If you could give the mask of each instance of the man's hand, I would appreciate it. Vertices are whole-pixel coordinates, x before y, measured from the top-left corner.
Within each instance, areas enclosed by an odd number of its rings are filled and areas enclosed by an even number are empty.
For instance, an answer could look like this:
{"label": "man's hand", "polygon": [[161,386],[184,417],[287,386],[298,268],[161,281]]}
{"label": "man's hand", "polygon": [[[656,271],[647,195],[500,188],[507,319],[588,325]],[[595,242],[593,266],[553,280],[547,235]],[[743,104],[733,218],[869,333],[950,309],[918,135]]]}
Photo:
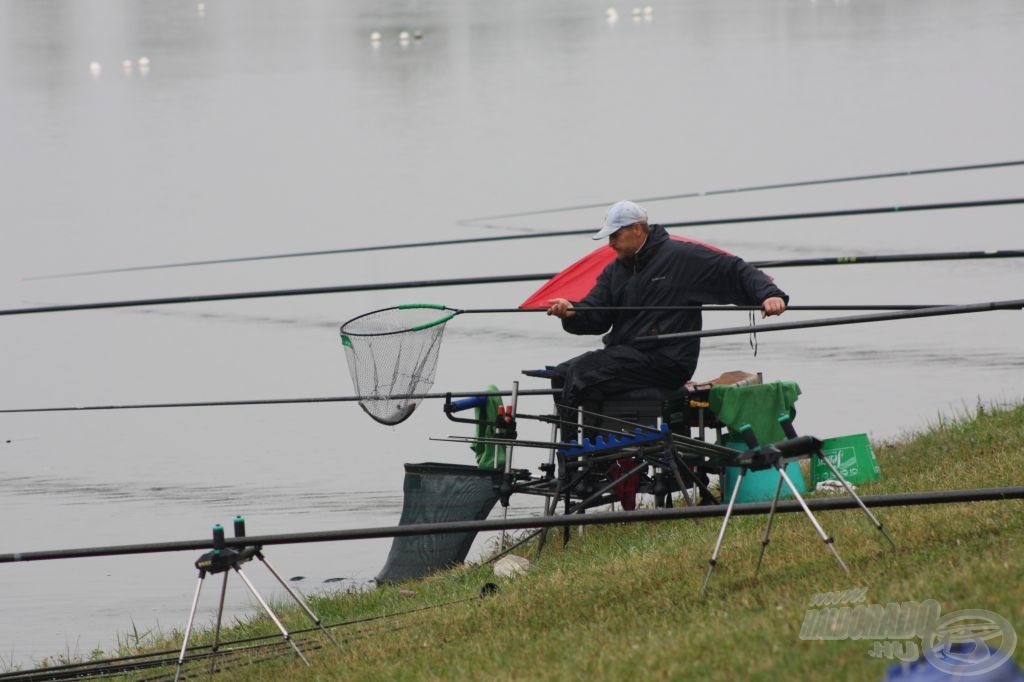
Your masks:
{"label": "man's hand", "polygon": [[771,297],[766,299],[762,303],[762,318],[782,314],[787,308],[785,300],[780,297]]}
{"label": "man's hand", "polygon": [[552,315],[561,318],[565,318],[574,316],[573,303],[566,299],[562,298],[557,298],[548,300],[550,306],[547,311],[547,315],[551,316]]}

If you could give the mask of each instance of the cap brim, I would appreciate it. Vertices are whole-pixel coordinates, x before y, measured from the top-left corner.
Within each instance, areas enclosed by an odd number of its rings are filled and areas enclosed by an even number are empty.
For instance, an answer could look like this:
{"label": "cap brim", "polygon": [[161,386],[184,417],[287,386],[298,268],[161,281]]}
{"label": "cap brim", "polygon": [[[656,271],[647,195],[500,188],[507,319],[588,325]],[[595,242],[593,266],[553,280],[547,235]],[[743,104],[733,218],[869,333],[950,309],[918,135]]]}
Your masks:
{"label": "cap brim", "polygon": [[598,240],[606,238],[612,234],[616,232],[624,226],[614,227],[609,226],[605,226],[596,233],[590,237],[594,240]]}

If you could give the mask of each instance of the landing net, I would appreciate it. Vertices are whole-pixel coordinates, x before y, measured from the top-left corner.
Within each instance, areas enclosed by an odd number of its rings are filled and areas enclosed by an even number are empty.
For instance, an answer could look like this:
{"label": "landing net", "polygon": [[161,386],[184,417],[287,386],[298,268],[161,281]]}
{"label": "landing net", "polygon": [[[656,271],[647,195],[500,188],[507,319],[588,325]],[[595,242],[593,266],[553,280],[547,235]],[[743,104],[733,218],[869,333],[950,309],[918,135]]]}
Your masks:
{"label": "landing net", "polygon": [[417,396],[427,392],[433,385],[444,326],[458,312],[437,304],[408,304],[367,313],[346,322],[339,328],[356,394],[368,397],[359,401],[360,406],[376,421],[389,425],[399,424],[410,416],[423,398]]}

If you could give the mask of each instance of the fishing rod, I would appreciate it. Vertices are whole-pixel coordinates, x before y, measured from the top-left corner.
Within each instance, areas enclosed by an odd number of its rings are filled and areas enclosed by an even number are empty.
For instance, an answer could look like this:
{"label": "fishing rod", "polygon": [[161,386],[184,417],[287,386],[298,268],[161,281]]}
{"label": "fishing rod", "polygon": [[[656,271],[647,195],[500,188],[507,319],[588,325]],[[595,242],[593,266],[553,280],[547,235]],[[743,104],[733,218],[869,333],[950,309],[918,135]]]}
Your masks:
{"label": "fishing rod", "polygon": [[[763,309],[758,305],[729,305],[695,304],[696,305],[656,306],[575,306],[571,309],[578,312],[595,311],[693,311],[711,312],[744,311],[756,312]],[[915,310],[938,307],[940,306],[925,304],[824,304],[822,305],[799,305],[787,306],[786,311],[863,311],[867,310],[888,311]],[[547,308],[488,308],[457,310],[457,314],[474,313],[501,313],[546,312]]]}
{"label": "fishing rod", "polygon": [[[39,408],[0,409],[0,413],[19,413],[144,409],[265,405],[372,401],[379,400],[412,400],[458,398],[485,396],[512,396],[512,391],[489,391],[379,395],[351,396],[339,396],[225,401],[207,401],[163,403],[123,404]],[[518,395],[553,395],[562,391],[551,389],[518,390]]]}
{"label": "fishing rod", "polygon": [[774,260],[751,261],[750,264],[759,268],[777,268],[834,265],[871,264],[965,260],[980,260],[1024,257],[1024,250],[976,250],[974,251],[918,253],[880,255],[862,255]]}
{"label": "fishing rod", "polygon": [[[170,649],[98,659],[94,658],[82,661],[23,671],[0,672],[0,681],[10,680],[19,682],[87,679],[94,677],[107,677],[156,668],[174,666],[179,656],[179,649]],[[236,663],[230,658],[261,651],[287,647],[288,643],[280,640],[280,633],[272,633],[219,641],[219,651],[213,652],[212,644],[197,644],[189,648],[188,662],[207,660],[216,656],[218,660],[218,668],[222,673],[226,668],[225,663]],[[351,626],[358,626],[454,605],[469,603],[486,597],[493,593],[485,588],[477,596],[450,600],[413,608],[323,624],[324,629],[334,630]],[[345,635],[346,642],[375,633],[396,631],[408,626],[364,628]],[[289,630],[290,635],[297,637],[319,633],[320,627],[307,627]],[[306,641],[300,641],[301,646],[314,643]]]}
{"label": "fishing rod", "polygon": [[[881,179],[1009,167],[1024,165],[1024,160],[928,168],[915,170],[883,172],[809,180],[784,182],[702,191],[693,191],[676,194],[645,197],[634,199],[638,203],[650,203],[662,201],[751,192]],[[467,226],[493,228],[498,226],[487,224],[474,224],[482,221],[531,216],[605,207],[614,202],[607,201],[552,208],[461,219],[458,224]]]}
{"label": "fishing rod", "polygon": [[[23,408],[0,410],[0,414],[126,410],[151,410],[173,408],[211,408],[253,406],[263,406],[267,404],[296,404],[316,402],[362,402],[378,400],[413,400],[486,396],[510,396],[514,391],[464,391],[437,393],[398,393],[386,395],[351,395],[281,398],[265,398],[242,400],[202,400],[182,402],[148,402],[129,404],[101,404],[97,406],[69,406],[54,408]],[[445,323],[457,315],[469,313],[493,313],[546,312],[546,308],[452,308],[437,304],[422,303],[396,306],[400,309],[432,308],[443,312],[434,325]],[[892,304],[886,305],[792,305],[787,310],[889,310],[908,311],[901,314],[911,314],[915,311],[930,312],[944,307],[919,304]],[[710,310],[714,311],[737,310],[753,311],[760,310],[761,306],[749,305],[738,306],[726,305],[678,305],[674,306],[594,306],[573,308],[579,310]],[[518,391],[518,395],[552,395],[561,391],[550,389],[530,389]],[[768,330],[775,326],[770,325],[756,328],[747,327],[735,328],[746,333]],[[653,340],[663,338],[672,338],[672,334],[656,337],[643,337],[638,340]],[[361,336],[357,333],[346,332],[347,335]],[[863,322],[872,322],[870,318]]]}
{"label": "fishing rod", "polygon": [[693,338],[701,338],[739,334],[745,334],[842,325],[910,319],[1001,310],[1024,310],[1024,299],[971,304],[939,306],[901,312],[885,313],[817,319],[797,322],[774,323],[756,326],[735,327],[707,330],[661,334],[636,338],[636,342],[646,342]]}
{"label": "fishing rod", "polygon": [[[159,298],[52,305],[22,308],[0,309],[0,316],[6,316],[133,307],[141,307],[237,300],[386,290],[516,282],[523,281],[545,281],[554,277],[556,273],[467,278],[426,280],[358,285],[346,285],[293,289],[166,297]],[[884,305],[880,306],[802,306],[803,310],[823,310],[902,309],[920,307],[916,305]],[[658,308],[636,308],[632,309],[696,310],[700,309],[710,311],[760,309],[759,307],[719,306],[670,306]],[[464,311],[459,312],[536,312],[540,308],[504,308]],[[1024,256],[1024,250],[1019,255]]]}
{"label": "fishing rod", "polygon": [[357,285],[344,285],[293,289],[168,297],[160,298],[44,306],[0,310],[0,315],[13,315],[127,307],[163,305],[295,296],[358,292],[412,288],[420,288],[488,283],[486,284],[541,280],[550,279],[548,274],[525,274],[500,276],[411,281]]}
{"label": "fishing rod", "polygon": [[822,211],[786,214],[780,214],[718,219],[707,219],[695,221],[685,221],[660,223],[664,228],[707,226],[802,219],[813,219],[893,213],[900,213],[963,208],[969,208],[1014,205],[1024,203],[1024,198],[999,199],[908,205],[896,205],[884,207]]}
{"label": "fishing rod", "polygon": [[[763,310],[761,305],[728,305],[694,304],[693,305],[611,306],[585,306],[577,305],[570,309],[576,312],[655,312],[688,311],[714,312],[743,311],[755,312]],[[941,307],[936,305],[920,304],[825,304],[823,305],[799,305],[787,306],[786,311],[893,311],[916,310]],[[404,304],[396,308],[430,308],[448,311],[451,317],[462,314],[491,314],[536,313],[546,312],[548,307],[526,308],[484,308],[462,309],[452,308],[438,304]]]}
{"label": "fishing rod", "polygon": [[[726,504],[709,506],[642,509],[630,511],[471,521],[420,523],[407,525],[224,538],[224,546],[233,548],[373,539],[454,533],[476,532],[644,522],[723,516],[726,512]],[[0,554],[0,564],[23,562],[146,554],[211,549],[210,537],[199,540],[191,540],[20,552]],[[869,507],[909,506],[951,503],[1024,499],[1024,486],[952,490],[863,496],[859,499]],[[861,508],[855,498],[835,498],[805,499],[805,504],[814,511],[837,510]],[[772,502],[740,504],[733,506],[731,515],[764,515],[772,509]],[[775,504],[775,513],[804,512],[798,501],[780,501]]]}
{"label": "fishing rod", "polygon": [[[75,304],[58,305],[0,310],[0,316],[109,308],[194,303],[233,300],[389,290],[536,281],[547,281],[559,273],[537,273],[532,274],[488,276],[348,285],[249,292],[186,296]],[[980,260],[1024,257],[1024,250],[984,250],[976,251],[942,252],[876,255],[832,256],[800,259],[749,261],[754,267],[767,268],[871,264],[957,260]]]}
{"label": "fishing rod", "polygon": [[[25,279],[45,279],[207,265],[327,255],[346,254],[390,250],[518,240],[552,237],[573,236],[594,233],[595,227],[494,236],[486,236],[331,249],[180,262],[72,272],[30,277]],[[666,228],[709,226],[790,220],[813,219],[879,214],[1012,205],[1024,203],[1024,197],[924,204],[901,205],[867,208],[791,213],[659,223]]]}

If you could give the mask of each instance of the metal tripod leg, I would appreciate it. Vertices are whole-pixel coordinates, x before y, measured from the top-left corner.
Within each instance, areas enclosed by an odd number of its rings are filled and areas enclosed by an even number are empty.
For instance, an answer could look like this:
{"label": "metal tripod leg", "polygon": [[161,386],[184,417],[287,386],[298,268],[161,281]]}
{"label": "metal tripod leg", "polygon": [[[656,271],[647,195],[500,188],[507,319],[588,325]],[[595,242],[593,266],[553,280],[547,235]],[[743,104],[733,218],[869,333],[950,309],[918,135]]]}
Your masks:
{"label": "metal tripod leg", "polygon": [[219,603],[215,628],[214,641],[211,650],[211,657],[209,671],[212,674],[215,668],[215,656],[219,648],[219,640],[227,586],[228,572],[224,570],[224,577],[222,583],[222,588]]}
{"label": "metal tripod leg", "polygon": [[[558,499],[557,490],[556,494],[545,498],[544,509],[544,515],[549,516],[553,515],[557,505]],[[548,529],[545,528],[540,531],[537,550],[539,555],[546,544]],[[554,471],[556,451],[553,446],[549,451],[549,459],[548,461],[549,473]],[[559,428],[557,423],[552,423],[550,442],[555,443],[558,435]]]}
{"label": "metal tripod leg", "polygon": [[693,498],[689,495],[688,488],[684,482],[675,454],[671,447],[671,440],[666,441],[666,447],[669,463],[669,467],[679,487],[687,506],[694,506]]}
{"label": "metal tripod leg", "polygon": [[833,540],[823,529],[786,473],[783,466],[780,461],[775,465],[780,475],[780,480],[785,482],[809,519],[823,541],[833,554],[839,564],[847,574],[849,570],[844,562],[835,548]]}
{"label": "metal tripod leg", "polygon": [[315,624],[335,646],[340,648],[340,644],[323,625],[321,620],[301,597],[280,576],[267,561],[262,551],[257,551],[255,555],[268,570],[295,601],[306,613]]}
{"label": "metal tripod leg", "polygon": [[738,474],[717,539],[716,544],[709,562],[709,569],[704,581],[701,591],[702,595],[706,593],[707,587],[718,557],[730,517],[734,507],[739,490],[746,472],[746,467],[740,467]]}
{"label": "metal tripod leg", "polygon": [[720,503],[711,492],[706,484],[701,481],[699,473],[691,469],[683,457],[678,452],[673,455],[678,459],[678,463],[687,469],[693,479],[695,494],[699,491],[702,499],[706,499],[719,505]]}
{"label": "metal tripod leg", "polygon": [[[571,504],[571,488],[567,486],[564,492],[564,514],[569,516]],[[570,539],[570,526],[567,525],[562,527],[562,545],[563,547],[567,546]]]}
{"label": "metal tripod leg", "polygon": [[[833,464],[824,454],[820,449],[815,454],[826,466],[835,477],[841,484],[850,496],[854,498],[857,503],[875,526],[886,538],[895,551],[896,546],[894,541],[878,519],[877,519],[856,493],[848,482],[839,472]],[[792,420],[788,418],[780,418],[779,422],[788,438],[796,437],[796,431],[792,424]]]}
{"label": "metal tripod leg", "polygon": [[311,667],[309,662],[298,647],[287,630],[244,573],[236,564],[233,568],[237,574],[241,577],[252,594],[280,631],[286,640],[292,647],[303,662],[309,667]]}
{"label": "metal tripod leg", "polygon": [[853,497],[857,503],[875,526],[884,536],[895,551],[896,546],[894,541],[878,519],[874,515],[857,494],[848,482],[839,472],[829,459],[819,450],[816,455],[828,468],[835,477],[843,486],[849,495]]}
{"label": "metal tripod leg", "polygon": [[183,641],[177,663],[174,681],[178,682],[185,657],[189,638],[194,621],[199,598],[206,571],[200,569],[196,588],[193,600],[191,606],[187,625],[183,637]]}
{"label": "metal tripod leg", "polygon": [[777,504],[780,496],[783,479],[782,481],[781,475],[778,479],[776,488],[766,525],[765,532],[762,541],[762,546],[755,571],[755,577],[758,573],[767,547],[770,541],[769,537]]}
{"label": "metal tripod leg", "polygon": [[[565,515],[571,514],[571,489],[572,491],[571,477],[568,471],[568,463],[566,463],[565,470],[565,475],[566,486],[564,492],[564,511]],[[583,444],[584,422],[584,411],[581,407],[577,407],[577,443]],[[570,526],[563,526],[563,548],[568,544],[570,537]],[[582,456],[578,459],[579,469],[585,472],[587,465]]]}

